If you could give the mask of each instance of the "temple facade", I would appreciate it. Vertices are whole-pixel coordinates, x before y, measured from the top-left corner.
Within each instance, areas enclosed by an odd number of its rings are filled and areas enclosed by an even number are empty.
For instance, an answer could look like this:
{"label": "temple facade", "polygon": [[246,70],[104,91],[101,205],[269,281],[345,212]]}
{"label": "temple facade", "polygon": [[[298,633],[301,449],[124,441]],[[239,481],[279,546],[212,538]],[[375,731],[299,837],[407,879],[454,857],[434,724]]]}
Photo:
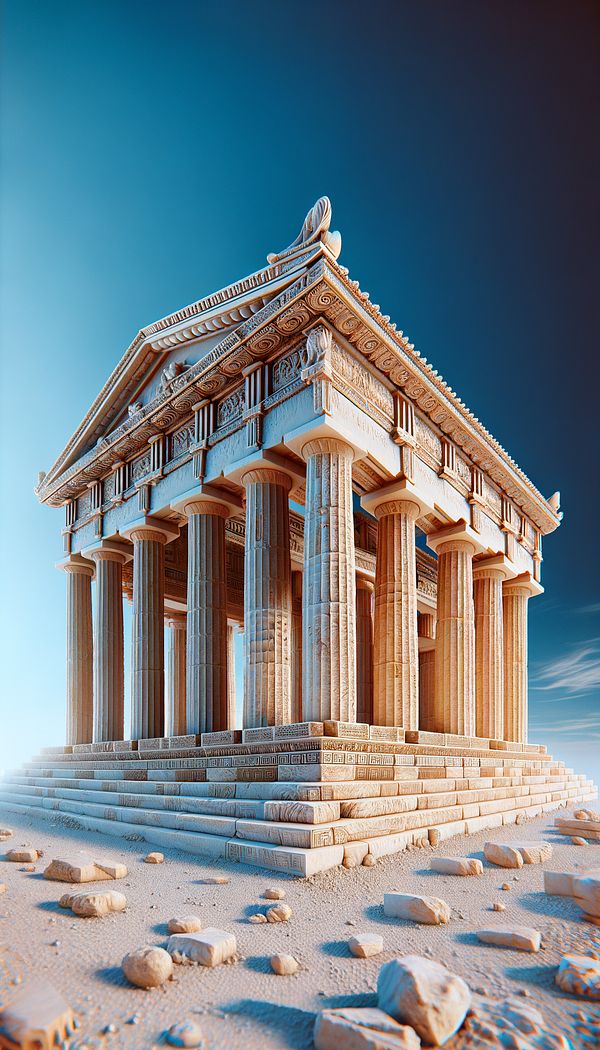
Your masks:
{"label": "temple facade", "polygon": [[[559,525],[558,497],[546,500],[448,385],[339,265],[340,234],[330,232],[331,204],[323,197],[308,214],[299,238],[258,273],[141,331],[53,468],[39,483],[38,497],[65,510],[63,569],[67,588],[67,743],[79,743],[214,732],[330,719],[524,742],[527,737],[527,605],[541,591],[542,537]],[[132,602],[131,725],[124,725],[123,597]],[[244,636],[243,724],[236,726],[233,635],[237,628]]]}

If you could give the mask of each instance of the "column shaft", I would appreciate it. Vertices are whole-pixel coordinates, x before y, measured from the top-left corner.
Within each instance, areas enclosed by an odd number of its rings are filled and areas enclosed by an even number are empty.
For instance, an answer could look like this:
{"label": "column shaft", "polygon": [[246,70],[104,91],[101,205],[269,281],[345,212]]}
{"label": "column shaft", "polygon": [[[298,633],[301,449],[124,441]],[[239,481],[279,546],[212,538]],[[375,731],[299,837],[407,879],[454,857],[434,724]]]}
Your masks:
{"label": "column shaft", "polygon": [[124,557],[105,551],[98,551],[91,554],[96,564],[96,615],[94,633],[94,741],[122,740],[124,733],[124,648],[123,625],[122,568]]}
{"label": "column shaft", "polygon": [[357,578],[356,585],[356,653],[357,675],[357,722],[371,724],[373,720],[373,584]]}
{"label": "column shaft", "polygon": [[302,686],[302,677],[303,673],[302,660],[302,572],[295,570],[292,574],[292,643],[291,676],[292,702],[291,723],[297,723],[303,721]]}
{"label": "column shaft", "polygon": [[227,729],[232,730],[236,728],[237,724],[237,704],[236,687],[235,664],[235,627],[231,624],[227,624]]}
{"label": "column shaft", "polygon": [[139,528],[130,533],[134,546],[133,609],[132,622],[132,739],[163,736],[164,731],[164,552],[165,536],[151,529]]}
{"label": "column shaft", "polygon": [[304,719],[311,720],[333,719],[356,722],[356,611],[352,479],[353,449],[342,441],[325,438],[308,442],[301,451],[307,465],[304,547],[303,608],[303,693]]}
{"label": "column shaft", "polygon": [[416,729],[418,725],[418,666],[415,522],[419,512],[419,505],[407,501],[393,500],[377,506],[375,513],[379,520],[376,568],[375,601],[374,724],[389,726],[403,726],[407,729]]}
{"label": "column shaft", "polygon": [[187,731],[186,712],[186,617],[183,613],[179,615],[168,614],[166,618],[168,630],[167,679],[167,695],[165,736],[172,736],[185,735]]}
{"label": "column shaft", "polygon": [[527,742],[528,664],[527,616],[529,595],[519,586],[512,587],[508,582],[503,589],[504,648],[504,674],[505,684],[504,707],[504,739],[521,743]]}
{"label": "column shaft", "polygon": [[74,560],[63,565],[67,578],[67,637],[66,684],[67,688],[66,739],[67,744],[92,742],[93,720],[93,656],[91,582],[94,570],[92,566],[80,564]]}
{"label": "column shaft", "polygon": [[246,492],[246,527],[244,581],[245,672],[244,689],[244,728],[290,723],[291,718],[291,640],[292,628],[290,547],[288,494],[291,484],[289,477],[282,472],[265,468],[257,468],[246,473],[242,479]]}
{"label": "column shaft", "polygon": [[476,712],[476,735],[485,738],[502,739],[504,728],[504,674],[502,588],[503,572],[499,569],[474,567],[475,658],[476,679],[475,690]]}
{"label": "column shaft", "polygon": [[435,618],[432,614],[420,613],[418,617],[419,661],[419,728],[428,731],[438,731],[435,714]]}
{"label": "column shaft", "polygon": [[456,540],[443,543],[438,547],[437,622],[435,672],[435,719],[438,731],[471,736],[475,735],[475,651],[472,560],[476,548],[466,540]]}
{"label": "column shaft", "polygon": [[230,512],[225,505],[204,500],[193,501],[184,508],[188,519],[187,664],[187,733],[222,731],[227,728],[227,612],[225,522]]}

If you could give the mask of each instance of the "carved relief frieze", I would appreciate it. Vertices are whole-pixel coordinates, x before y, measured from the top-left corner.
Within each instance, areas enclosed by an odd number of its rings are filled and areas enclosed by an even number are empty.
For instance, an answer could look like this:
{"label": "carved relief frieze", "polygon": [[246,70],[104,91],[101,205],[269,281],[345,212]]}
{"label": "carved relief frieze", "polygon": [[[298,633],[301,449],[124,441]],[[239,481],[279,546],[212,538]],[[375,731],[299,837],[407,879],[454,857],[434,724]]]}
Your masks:
{"label": "carved relief frieze", "polygon": [[130,464],[130,483],[133,484],[148,475],[151,470],[151,452],[150,450],[132,460]]}
{"label": "carved relief frieze", "polygon": [[170,435],[169,448],[169,459],[175,459],[184,454],[194,442],[194,422],[190,421]]}
{"label": "carved relief frieze", "polygon": [[244,386],[241,385],[228,395],[218,404],[216,421],[218,430],[225,427],[236,421],[241,419],[245,405],[244,390]]}

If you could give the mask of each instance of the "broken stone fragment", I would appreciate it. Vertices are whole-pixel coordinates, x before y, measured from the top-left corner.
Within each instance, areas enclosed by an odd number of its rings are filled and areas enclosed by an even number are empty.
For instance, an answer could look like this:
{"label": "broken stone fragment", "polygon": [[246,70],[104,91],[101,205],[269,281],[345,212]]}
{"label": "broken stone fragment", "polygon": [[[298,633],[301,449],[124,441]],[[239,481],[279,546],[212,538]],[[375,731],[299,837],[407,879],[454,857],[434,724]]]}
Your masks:
{"label": "broken stone fragment", "polygon": [[600,918],[600,873],[589,874],[578,876],[573,879],[573,897],[575,901],[585,914],[593,917]]}
{"label": "broken stone fragment", "polygon": [[193,1022],[189,1021],[172,1025],[168,1030],[166,1034],[166,1039],[168,1044],[175,1047],[200,1048],[204,1046],[204,1037],[202,1031],[198,1025]]}
{"label": "broken stone fragment", "polygon": [[273,971],[278,975],[291,975],[297,972],[299,966],[297,960],[292,956],[288,954],[278,954],[271,957],[270,964]]}
{"label": "broken stone fragment", "polygon": [[380,954],[383,950],[383,938],[376,934],[365,933],[367,934],[357,934],[350,938],[348,944],[350,952],[357,958],[368,958]]}
{"label": "broken stone fragment", "polygon": [[280,904],[267,909],[266,916],[267,922],[272,923],[284,922],[289,920],[292,915],[292,910],[290,906],[286,904]]}
{"label": "broken stone fragment", "polygon": [[190,934],[174,934],[170,936],[166,949],[177,962],[181,959],[207,967],[212,968],[226,961],[236,954],[237,948],[235,935],[213,927],[209,927],[201,932]]}
{"label": "broken stone fragment", "polygon": [[44,871],[44,877],[52,880],[76,883],[84,883],[94,881],[116,880],[126,877],[128,873],[126,866],[120,863],[115,863],[104,860],[93,860],[81,855],[73,858],[58,858],[51,861]]}
{"label": "broken stone fragment", "polygon": [[478,940],[483,943],[537,953],[541,945],[541,933],[533,928],[522,926],[516,926],[497,929],[485,929],[476,931]]}
{"label": "broken stone fragment", "polygon": [[600,960],[592,957],[574,954],[567,954],[561,959],[555,979],[556,983],[564,992],[581,996],[593,1000],[600,1000]]}
{"label": "broken stone fragment", "polygon": [[7,891],[7,885],[3,883],[0,883],[0,895],[1,895]]}
{"label": "broken stone fragment", "polygon": [[126,910],[127,902],[125,895],[115,891],[108,892],[65,894],[60,898],[59,905],[64,908],[70,908],[74,914],[83,917],[103,917],[112,912],[118,913]]}
{"label": "broken stone fragment", "polygon": [[200,879],[199,882],[200,884],[211,885],[224,885],[229,883],[230,879],[228,876],[218,875]]}
{"label": "broken stone fragment", "polygon": [[[66,1040],[73,1035],[76,1025],[71,1009],[61,995],[48,983],[43,979],[37,977],[26,983],[13,999],[0,1013],[0,1045],[12,1047],[51,1047],[67,1045]],[[5,1044],[2,1035],[8,1040]]]}
{"label": "broken stone fragment", "polygon": [[9,838],[13,835],[12,829],[5,827],[0,827],[0,841],[4,841]]}
{"label": "broken stone fragment", "polygon": [[550,843],[546,842],[540,842],[538,843],[513,843],[513,847],[520,853],[524,864],[536,864],[543,863],[552,857],[552,847]]}
{"label": "broken stone fragment", "polygon": [[573,887],[574,873],[568,872],[558,872],[544,871],[544,889],[545,893],[551,895],[572,896],[573,892]]}
{"label": "broken stone fragment", "polygon": [[144,858],[144,862],[150,864],[160,864],[164,863],[164,855],[160,852],[151,852]]}
{"label": "broken stone fragment", "polygon": [[409,955],[385,963],[379,973],[377,988],[379,1008],[400,1022],[410,1024],[427,1046],[441,1046],[461,1027],[471,1002],[471,993],[465,982],[459,977],[451,973],[441,964],[416,955]]}
{"label": "broken stone fragment", "polygon": [[506,907],[503,903],[499,902],[494,902],[492,905],[492,910],[496,912],[500,912],[505,911]]}
{"label": "broken stone fragment", "polygon": [[248,921],[254,924],[261,924],[265,923],[265,925],[268,921],[266,915],[262,912],[261,912],[250,915]]}
{"label": "broken stone fragment", "polygon": [[413,1028],[400,1024],[382,1010],[375,1008],[346,1008],[321,1011],[317,1016],[313,1035],[315,1050],[375,1050],[419,1050],[421,1042]]}
{"label": "broken stone fragment", "polygon": [[173,973],[173,961],[170,954],[162,948],[155,946],[145,946],[125,955],[122,964],[122,969],[129,982],[140,988],[149,988],[161,986]]}
{"label": "broken stone fragment", "polygon": [[42,855],[40,851],[30,848],[17,848],[7,851],[5,859],[8,861],[15,863],[21,863],[28,864],[35,863]]}
{"label": "broken stone fragment", "polygon": [[522,867],[524,862],[521,853],[516,849],[506,844],[493,842],[484,843],[484,857],[491,863],[498,866],[506,868],[518,868]]}
{"label": "broken stone fragment", "polygon": [[571,843],[576,846],[587,846],[588,844],[587,840],[579,836],[571,836]]}
{"label": "broken stone fragment", "polygon": [[271,900],[282,900],[285,896],[285,892],[283,889],[268,887],[263,894],[264,898]]}
{"label": "broken stone fragment", "polygon": [[175,917],[170,919],[168,923],[168,930],[169,934],[182,934],[200,932],[202,929],[202,923],[198,917],[194,915],[187,915],[189,916]]}
{"label": "broken stone fragment", "polygon": [[483,873],[483,867],[482,863],[479,859],[474,858],[433,857],[430,863],[431,870],[444,874],[462,876],[475,876]]}
{"label": "broken stone fragment", "polygon": [[445,901],[435,897],[391,892],[384,894],[384,914],[389,917],[407,919],[421,923],[437,925],[448,923],[451,916],[451,909]]}

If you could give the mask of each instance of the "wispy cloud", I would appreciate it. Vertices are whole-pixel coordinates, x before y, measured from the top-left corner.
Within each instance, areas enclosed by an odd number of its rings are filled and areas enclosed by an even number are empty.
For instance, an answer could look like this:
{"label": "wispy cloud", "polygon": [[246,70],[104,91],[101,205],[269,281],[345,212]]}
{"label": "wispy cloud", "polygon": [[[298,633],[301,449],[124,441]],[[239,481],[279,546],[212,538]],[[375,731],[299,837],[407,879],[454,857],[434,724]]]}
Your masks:
{"label": "wispy cloud", "polygon": [[597,603],[593,603],[579,607],[574,611],[580,614],[595,614],[600,613],[600,602],[595,602]]}
{"label": "wispy cloud", "polygon": [[568,654],[550,662],[546,662],[532,675],[531,688],[539,692],[558,691],[572,699],[585,695],[600,687],[600,650],[599,639],[595,638],[579,644]]}

